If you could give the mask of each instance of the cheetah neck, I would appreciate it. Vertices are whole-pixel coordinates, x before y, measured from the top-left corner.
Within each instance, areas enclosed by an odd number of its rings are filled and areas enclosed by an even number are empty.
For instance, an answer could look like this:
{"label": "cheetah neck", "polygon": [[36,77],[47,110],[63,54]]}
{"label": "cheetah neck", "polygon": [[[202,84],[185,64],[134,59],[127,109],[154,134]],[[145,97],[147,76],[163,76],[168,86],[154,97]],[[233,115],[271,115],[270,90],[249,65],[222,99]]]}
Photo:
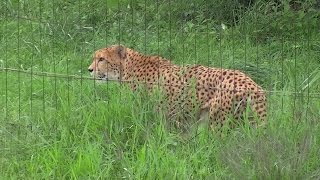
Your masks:
{"label": "cheetah neck", "polygon": [[123,67],[123,74],[124,79],[128,80],[133,77],[135,77],[138,70],[140,70],[140,73],[145,71],[148,68],[155,68],[160,69],[163,67],[173,66],[169,60],[161,57],[159,56],[155,56],[145,55],[131,49],[127,48],[127,56],[124,62]]}

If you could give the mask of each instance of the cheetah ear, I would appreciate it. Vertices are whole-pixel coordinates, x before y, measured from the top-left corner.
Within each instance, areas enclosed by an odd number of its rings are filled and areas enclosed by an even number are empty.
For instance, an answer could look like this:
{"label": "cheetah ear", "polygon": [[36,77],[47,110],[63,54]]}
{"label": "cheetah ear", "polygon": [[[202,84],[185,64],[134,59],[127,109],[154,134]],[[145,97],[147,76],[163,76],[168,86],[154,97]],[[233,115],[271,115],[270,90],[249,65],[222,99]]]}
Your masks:
{"label": "cheetah ear", "polygon": [[124,45],[119,45],[116,47],[116,51],[119,55],[121,59],[125,59],[126,57],[126,47],[122,46]]}

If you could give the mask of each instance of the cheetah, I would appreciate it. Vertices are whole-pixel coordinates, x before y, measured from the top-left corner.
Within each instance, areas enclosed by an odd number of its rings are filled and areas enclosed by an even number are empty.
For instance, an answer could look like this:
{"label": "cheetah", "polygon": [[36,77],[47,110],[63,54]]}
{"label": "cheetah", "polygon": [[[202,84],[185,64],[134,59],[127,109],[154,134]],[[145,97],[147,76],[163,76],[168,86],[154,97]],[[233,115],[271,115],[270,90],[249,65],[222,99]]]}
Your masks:
{"label": "cheetah", "polygon": [[[266,96],[264,90],[258,85],[248,76],[237,70],[208,67],[200,65],[190,65],[181,67],[170,62],[170,60],[157,56],[151,56],[142,54],[134,50],[121,45],[114,45],[109,47],[97,50],[93,55],[93,61],[88,70],[91,75],[100,79],[128,82],[134,91],[140,83],[144,83],[149,90],[154,86],[160,84],[166,98],[168,107],[168,116],[172,117],[184,108],[186,110],[182,113],[185,119],[192,111],[192,109],[198,109],[195,113],[198,120],[205,119],[206,115],[209,122],[210,127],[222,127],[227,121],[229,116],[240,122],[249,106],[252,112],[262,125],[266,123]],[[177,119],[177,123],[183,124],[183,121]]]}

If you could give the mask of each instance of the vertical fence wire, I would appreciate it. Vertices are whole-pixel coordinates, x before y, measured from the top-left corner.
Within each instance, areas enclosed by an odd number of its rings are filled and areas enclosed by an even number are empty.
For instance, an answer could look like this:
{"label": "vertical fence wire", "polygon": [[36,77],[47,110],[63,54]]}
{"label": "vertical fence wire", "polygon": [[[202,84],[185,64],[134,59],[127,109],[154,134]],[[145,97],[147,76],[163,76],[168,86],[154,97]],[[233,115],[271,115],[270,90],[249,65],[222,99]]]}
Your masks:
{"label": "vertical fence wire", "polygon": [[[310,24],[308,21],[307,26],[307,68],[306,72],[307,76],[306,74],[307,80],[307,94],[306,111],[306,119],[308,120],[309,111],[308,111],[310,100],[310,79],[311,75],[310,68],[310,61],[309,57],[311,57],[310,52],[310,41],[311,35]],[[317,27],[320,27],[320,21],[318,19],[319,26]],[[319,69],[320,71],[320,68]]]}
{"label": "vertical fence wire", "polygon": [[[187,34],[186,29],[187,25],[186,27],[186,21],[185,19],[187,18],[185,14],[181,23],[180,32],[181,30],[181,36],[182,40],[181,41],[179,40],[182,44],[182,67],[185,67],[186,63],[185,60],[187,56],[185,55],[186,49],[186,44],[185,46],[186,42]],[[187,110],[185,106],[182,106],[182,113],[187,113]],[[186,77],[182,77],[182,81],[184,82],[186,81]],[[186,99],[186,97],[183,96],[182,99],[183,103]],[[184,6],[183,10],[186,11],[187,11],[187,6]],[[183,88],[182,93],[184,93],[185,89],[184,90]],[[184,2],[179,2],[182,3]]]}
{"label": "vertical fence wire", "polygon": [[[51,25],[52,31],[52,36],[51,47],[54,47],[56,43],[56,38],[55,40],[56,33],[56,29],[55,27],[57,23],[56,16],[56,0],[52,0],[52,17],[53,17]],[[58,109],[58,101],[57,84],[58,79],[55,75],[54,80],[54,109],[57,113]],[[52,48],[52,52],[53,68],[53,73],[56,74],[57,72],[57,62],[56,57],[55,48]],[[53,128],[56,129],[58,125],[57,121],[54,121]],[[31,65],[31,69],[32,67],[34,65]],[[57,117],[56,119],[58,119]]]}
{"label": "vertical fence wire", "polygon": [[[8,103],[8,71],[6,68],[5,73],[5,119],[7,123],[8,121]],[[8,68],[8,36],[4,36],[5,42],[5,67]],[[8,31],[8,3],[7,0],[5,4],[6,6],[6,10],[4,15],[5,17],[5,31],[4,29],[5,35]],[[5,149],[6,147],[7,141],[5,141],[4,146]],[[11,141],[11,138],[10,139]]]}
{"label": "vertical fence wire", "polygon": [[[84,59],[81,57],[83,57],[83,53],[82,48],[76,48],[76,51],[81,51],[77,53],[79,53],[81,58],[80,61],[80,92],[80,103],[81,107],[82,107],[84,103],[83,92],[83,76],[84,72],[87,72],[84,67]],[[77,21],[80,25],[81,28],[83,25],[81,21],[82,8],[81,4],[81,0],[79,0],[77,1],[78,5],[78,14]],[[80,113],[80,121],[83,122],[84,118],[83,119],[84,114],[82,113]],[[81,41],[80,43],[86,43]]]}
{"label": "vertical fence wire", "polygon": [[[160,53],[160,48],[161,34],[160,27],[161,15],[159,10],[160,2],[159,0],[156,0],[156,11],[157,27],[157,56],[161,56]],[[159,60],[157,66],[158,66],[157,71],[157,88],[159,92],[158,93],[158,101],[155,101],[159,103],[158,111],[159,109],[159,112],[162,107],[163,109],[163,104],[166,102],[163,102],[163,99],[161,99],[162,94],[160,94],[160,85],[161,87],[160,78],[160,62]]]}
{"label": "vertical fence wire", "polygon": [[[108,39],[109,30],[108,21],[109,20],[108,15],[109,15],[108,12],[109,5],[108,1],[105,1],[105,18],[104,16],[105,24],[105,38],[104,36],[105,40],[105,47],[107,47],[109,42]],[[110,91],[110,87],[109,83],[106,83],[107,89],[106,87],[108,93]],[[110,100],[109,97],[107,101],[108,105],[110,104]]]}
{"label": "vertical fence wire", "polygon": [[[273,90],[272,83],[273,83],[271,79],[272,78],[268,78],[267,80],[266,87],[266,97],[271,96],[271,93],[268,92],[271,92]],[[267,71],[269,72],[271,72],[276,73],[272,71],[275,69],[272,69],[272,64],[273,66],[272,60],[273,59],[269,57],[268,59],[267,57],[267,66],[268,64]],[[267,109],[270,109],[270,101],[267,97],[267,100],[266,105]],[[268,37],[267,40],[271,42],[273,41],[272,39]],[[269,43],[268,46],[269,49],[271,47],[271,43]],[[245,43],[247,43],[248,36],[247,38],[246,36]],[[247,33],[247,29],[246,27],[244,28],[246,33]],[[245,60],[245,65],[246,67],[247,60]],[[247,23],[246,19],[245,17],[245,22]],[[267,111],[267,116],[269,115]]]}
{"label": "vertical fence wire", "polygon": [[[193,57],[193,64],[197,64],[198,60],[197,59],[197,28],[196,28],[199,22],[197,20],[195,23],[195,28],[194,26],[192,33],[193,31],[193,38],[194,36],[193,43],[194,43],[193,46],[193,53],[192,51]],[[198,12],[198,10],[196,6],[193,6],[194,9],[193,10],[194,12]]]}
{"label": "vertical fence wire", "polygon": [[[281,55],[281,88],[284,88],[285,87],[284,82],[284,62],[285,58],[284,49],[284,36],[282,31],[280,36],[281,44],[281,53],[280,51]],[[284,96],[281,96],[281,110],[283,114],[284,111]],[[281,24],[277,24],[278,26]],[[281,15],[283,15],[282,12]]]}
{"label": "vertical fence wire", "polygon": [[[248,46],[247,48],[248,39],[249,35],[248,34],[246,24],[247,24],[247,20],[246,18],[248,17],[244,16],[243,20],[244,20],[245,27],[244,28],[244,39],[245,37],[244,42],[244,67],[247,67],[248,55]],[[246,83],[244,87],[246,89],[248,89],[248,85]]]}
{"label": "vertical fence wire", "polygon": [[[293,39],[294,43],[293,41],[294,49],[293,55],[294,61],[294,72],[293,70],[294,76],[293,74],[294,78],[294,92],[296,92],[294,95],[293,100],[293,109],[292,116],[294,117],[292,117],[294,121],[293,122],[295,121],[297,117],[296,116],[297,101],[297,91],[298,93],[297,86],[297,78],[296,73],[298,72],[296,58],[296,50],[297,50],[296,48],[297,44],[296,40],[297,36],[296,32],[294,32]],[[293,21],[292,23],[295,29],[295,20],[291,20]],[[300,120],[300,118],[298,117],[299,119],[297,120]]]}
{"label": "vertical fence wire", "polygon": [[147,52],[147,0],[144,0],[144,40],[143,42],[144,54],[148,53]]}
{"label": "vertical fence wire", "polygon": [[[95,61],[95,57],[91,57],[94,56],[94,52],[96,51],[96,47],[97,47],[95,39],[96,30],[96,26],[94,22],[92,25],[92,31],[91,38],[93,39],[92,42],[92,51],[90,55],[91,62],[94,63],[95,63],[94,66],[96,68],[98,64],[97,65],[97,61]],[[94,102],[97,102],[98,98],[98,94],[97,87],[98,86],[96,80],[93,80],[93,90],[94,88],[93,98]],[[93,116],[95,120],[98,116],[98,111],[100,111],[96,108],[94,108],[94,111]],[[93,72],[93,77],[96,78],[100,78],[94,73]],[[104,1],[106,2],[106,10],[108,7],[108,1]],[[107,85],[109,88],[109,84],[107,81]],[[107,17],[107,14],[105,18],[107,19],[108,15]],[[106,21],[106,27],[107,25],[107,20]],[[107,38],[107,33],[106,35],[106,40]],[[108,29],[107,27],[106,29]]]}
{"label": "vertical fence wire", "polygon": [[[29,100],[30,104],[30,110],[29,108],[30,114],[30,119],[33,119],[34,115],[33,110],[33,97],[34,92],[33,88],[34,88],[33,82],[34,82],[33,72],[34,68],[33,70],[34,60],[34,49],[35,48],[31,47],[31,51],[32,51],[31,57],[30,60],[31,58],[30,73],[30,101]],[[31,21],[30,20],[26,20],[31,30],[33,30],[33,25]],[[32,32],[31,37],[31,39],[34,39],[33,34]],[[32,130],[32,126],[31,125],[30,130]]]}
{"label": "vertical fence wire", "polygon": [[[42,72],[46,72],[44,65],[45,63],[42,55],[43,51],[43,49],[42,44],[43,46],[42,40],[43,36],[42,27],[43,26],[42,21],[42,9],[43,3],[42,5],[42,0],[40,0],[39,3],[39,27],[38,25],[39,31],[39,58],[41,62],[41,70]],[[42,104],[43,122],[47,121],[46,120],[46,107],[45,86],[45,78],[43,75],[42,80]],[[69,95],[69,90],[68,93]]]}
{"label": "vertical fence wire", "polygon": [[169,3],[169,15],[168,13],[169,17],[169,59],[173,60],[172,59],[173,57],[172,54],[172,10],[173,10],[172,8],[172,4],[171,0],[169,0],[168,5]]}
{"label": "vertical fence wire", "polygon": [[[218,88],[221,89],[222,87],[222,80],[224,79],[219,77],[221,77],[223,76],[223,71],[222,73],[223,67],[223,55],[222,40],[222,31],[220,31],[218,32],[219,44],[219,48],[218,46],[219,52],[219,63],[218,68],[220,69],[220,73],[218,73],[219,76],[218,80],[219,78],[220,82]],[[218,93],[218,98],[221,97],[222,97],[222,90],[219,95]],[[219,105],[219,109],[221,109],[222,105],[221,101]],[[223,22],[221,21],[219,21],[219,25],[222,25]]]}
{"label": "vertical fence wire", "polygon": [[[20,22],[21,24],[20,15],[20,1],[18,1],[17,19],[17,32],[18,30],[17,37],[17,52],[18,64],[21,64],[20,51]],[[22,73],[18,72],[18,121],[21,122],[21,74]],[[18,128],[18,137],[20,137],[20,125]]]}
{"label": "vertical fence wire", "polygon": [[[229,78],[232,79],[233,79],[233,92],[235,92],[236,83],[235,76],[236,73],[234,72],[236,71],[235,64],[235,38],[232,38],[231,43],[231,47],[232,45],[231,49],[232,69],[233,73],[232,77]],[[234,37],[235,37],[234,34],[234,27],[231,27],[231,36]],[[233,12],[232,16],[234,20],[234,11],[232,11]],[[233,96],[232,99],[234,96],[233,94]],[[240,37],[239,39],[241,39]]]}
{"label": "vertical fence wire", "polygon": [[[215,63],[211,62],[210,54],[211,56],[211,50],[212,48],[210,42],[211,38],[209,33],[210,29],[212,30],[213,28],[209,21],[207,21],[206,24],[206,36],[207,42],[206,40],[207,46],[207,50],[206,48],[207,54],[207,65],[205,66],[209,67],[213,65]],[[206,75],[207,79],[210,75],[210,73],[208,70]],[[209,133],[208,132],[206,138],[209,139],[211,138],[209,137],[211,137]],[[207,122],[208,126],[207,128],[209,131],[210,127],[210,124],[211,123]],[[209,12],[210,10],[210,9],[207,5],[206,8],[207,8],[206,11]],[[211,93],[210,90],[208,90],[207,95],[209,95]],[[207,118],[211,117],[210,116],[208,112],[208,116]],[[199,112],[201,113],[201,109]],[[196,133],[198,134],[198,130]],[[207,83],[209,82],[207,81],[206,81]],[[193,140],[196,141],[196,139]],[[195,149],[196,151],[196,146]]]}
{"label": "vertical fence wire", "polygon": [[[120,0],[118,0],[117,3],[117,14],[118,14],[117,18],[119,19],[117,19],[118,23],[117,21],[118,25],[117,23],[118,27],[118,37],[117,42],[120,47],[122,39],[121,36],[122,38],[122,34],[121,27],[122,29],[121,23],[121,19],[123,16],[122,17],[122,12]],[[119,81],[120,85],[120,89],[122,86],[122,76],[120,72],[120,79]],[[122,97],[123,99],[121,91],[119,91],[119,97],[121,103],[122,101]],[[124,62],[120,61],[120,65],[122,68],[123,63]]]}

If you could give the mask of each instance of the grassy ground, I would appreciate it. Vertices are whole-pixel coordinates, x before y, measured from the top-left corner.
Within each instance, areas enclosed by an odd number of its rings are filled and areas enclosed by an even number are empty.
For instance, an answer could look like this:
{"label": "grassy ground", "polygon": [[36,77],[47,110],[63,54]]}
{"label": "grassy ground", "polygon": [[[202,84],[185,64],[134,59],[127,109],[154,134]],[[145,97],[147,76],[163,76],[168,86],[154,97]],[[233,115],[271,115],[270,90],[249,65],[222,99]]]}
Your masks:
{"label": "grassy ground", "polygon": [[[0,179],[118,179],[122,178],[133,179],[306,179],[320,179],[320,133],[319,129],[320,105],[319,96],[320,60],[320,50],[319,37],[311,33],[303,37],[285,38],[268,38],[262,42],[248,35],[255,29],[248,29],[246,35],[238,27],[230,28],[224,31],[213,30],[210,23],[184,22],[178,26],[174,20],[166,21],[157,16],[157,6],[147,6],[149,14],[144,17],[129,7],[121,7],[121,13],[106,12],[105,22],[108,26],[88,23],[87,20],[101,17],[78,15],[87,13],[87,6],[80,4],[71,5],[50,1],[37,4],[33,1],[25,2],[5,1],[2,5],[3,10],[0,21],[0,68],[12,68],[29,71],[27,74],[0,69]],[[157,95],[147,97],[142,93],[133,93],[125,87],[114,83],[99,84],[87,79],[80,79],[39,76],[31,73],[39,71],[88,77],[86,70],[91,61],[91,55],[95,49],[118,43],[126,45],[146,54],[157,54],[172,59],[175,64],[201,64],[218,67],[239,69],[247,73],[268,91],[268,116],[269,126],[265,129],[251,130],[245,125],[232,130],[226,137],[221,138],[203,128],[196,137],[193,133],[181,134],[179,130],[171,128],[162,113],[154,113],[153,108],[157,101]],[[157,18],[149,20],[153,9]],[[72,16],[72,9],[76,15]]]}

